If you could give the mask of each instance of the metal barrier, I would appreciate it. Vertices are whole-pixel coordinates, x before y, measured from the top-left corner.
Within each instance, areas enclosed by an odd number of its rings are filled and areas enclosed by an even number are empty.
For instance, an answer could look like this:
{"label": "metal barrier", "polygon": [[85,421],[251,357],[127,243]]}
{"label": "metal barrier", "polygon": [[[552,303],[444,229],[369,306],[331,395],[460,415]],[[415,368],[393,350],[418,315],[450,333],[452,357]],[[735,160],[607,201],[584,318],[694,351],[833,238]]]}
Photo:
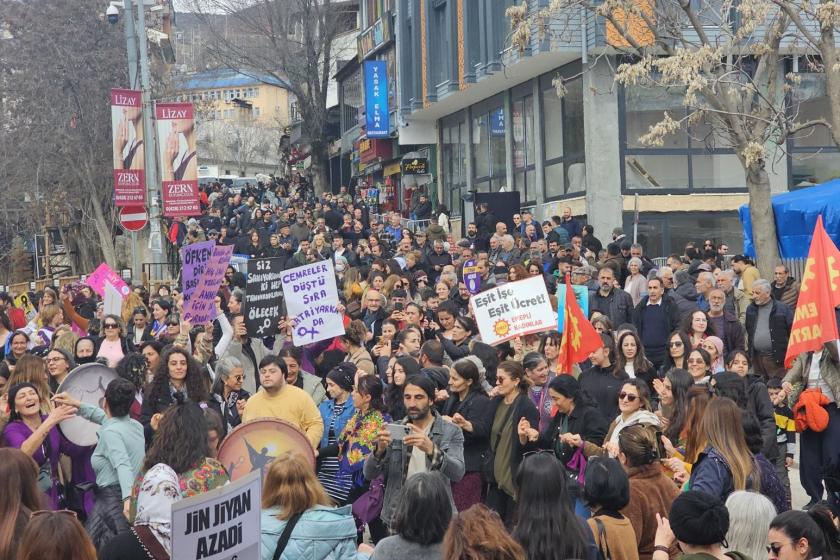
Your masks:
{"label": "metal barrier", "polygon": [[[400,217],[400,222],[401,228],[409,229],[410,231],[415,232],[425,230],[432,223],[432,219],[416,220]],[[389,217],[390,219],[391,214],[382,214],[370,213],[369,218],[375,218],[380,222],[386,224],[386,225],[390,223]]]}

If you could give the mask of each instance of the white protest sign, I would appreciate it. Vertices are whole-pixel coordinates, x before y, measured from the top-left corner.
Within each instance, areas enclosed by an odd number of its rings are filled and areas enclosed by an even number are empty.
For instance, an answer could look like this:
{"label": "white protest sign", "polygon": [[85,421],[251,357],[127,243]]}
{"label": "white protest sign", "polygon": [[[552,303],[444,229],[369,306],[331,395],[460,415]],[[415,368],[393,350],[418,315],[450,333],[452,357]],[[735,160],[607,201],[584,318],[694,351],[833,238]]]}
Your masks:
{"label": "white protest sign", "polygon": [[283,291],[288,315],[293,325],[293,342],[296,347],[343,335],[345,331],[342,314],[338,310],[339,301],[332,260],[325,260],[284,271],[282,278]]}
{"label": "white protest sign", "polygon": [[106,282],[104,290],[105,292],[103,310],[104,314],[115,315],[119,317],[121,316],[122,310],[123,297],[117,288],[111,282]]}
{"label": "white protest sign", "polygon": [[552,308],[544,281],[540,275],[526,279],[501,285],[472,296],[470,302],[483,343],[494,345],[523,335],[557,329],[557,314]]}
{"label": "white protest sign", "polygon": [[206,493],[176,502],[172,509],[172,559],[243,560],[260,560],[260,548],[261,470],[256,470],[234,482]]}

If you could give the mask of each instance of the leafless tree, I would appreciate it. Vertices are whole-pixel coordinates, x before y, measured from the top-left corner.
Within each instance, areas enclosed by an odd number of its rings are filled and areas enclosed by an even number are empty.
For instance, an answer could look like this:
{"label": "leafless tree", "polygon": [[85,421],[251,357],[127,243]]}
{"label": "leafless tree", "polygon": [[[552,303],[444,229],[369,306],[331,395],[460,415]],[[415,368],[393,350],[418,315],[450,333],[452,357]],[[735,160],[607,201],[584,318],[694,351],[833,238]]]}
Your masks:
{"label": "leafless tree", "polygon": [[[616,83],[628,86],[678,90],[686,110],[677,116],[663,110],[663,119],[637,140],[651,146],[661,145],[667,135],[701,124],[705,135],[700,139],[708,148],[731,148],[743,166],[749,197],[757,260],[762,274],[769,278],[779,257],[776,230],[770,200],[771,195],[768,167],[784,150],[788,137],[824,123],[817,121],[800,122],[788,95],[798,84],[797,75],[784,73],[783,52],[794,40],[796,15],[780,4],[802,4],[800,0],[552,0],[548,7],[538,12],[529,12],[525,4],[507,9],[512,23],[512,42],[522,50],[532,41],[566,33],[573,25],[580,26],[581,16],[603,26],[607,45],[594,54],[618,61],[615,76]],[[565,89],[562,81],[555,82],[561,96]]]}
{"label": "leafless tree", "polygon": [[109,89],[127,84],[124,38],[121,27],[109,25],[102,17],[103,5],[85,0],[45,0],[38,2],[4,2],[1,17],[6,31],[0,43],[0,95],[4,100],[1,128],[6,146],[14,146],[15,152],[6,171],[14,177],[16,190],[26,196],[25,210],[36,223],[43,224],[47,213],[75,225],[74,240],[89,262],[80,263],[83,269],[90,269],[103,259],[115,266],[112,160]]}
{"label": "leafless tree", "polygon": [[252,73],[254,78],[263,79],[267,76],[287,82],[291,93],[297,101],[299,113],[304,123],[302,141],[309,144],[311,152],[314,186],[319,193],[328,187],[327,91],[331,73],[334,69],[335,40],[338,35],[355,26],[355,4],[323,0],[185,0],[188,9],[195,14],[209,33],[204,46],[213,60],[225,67]]}

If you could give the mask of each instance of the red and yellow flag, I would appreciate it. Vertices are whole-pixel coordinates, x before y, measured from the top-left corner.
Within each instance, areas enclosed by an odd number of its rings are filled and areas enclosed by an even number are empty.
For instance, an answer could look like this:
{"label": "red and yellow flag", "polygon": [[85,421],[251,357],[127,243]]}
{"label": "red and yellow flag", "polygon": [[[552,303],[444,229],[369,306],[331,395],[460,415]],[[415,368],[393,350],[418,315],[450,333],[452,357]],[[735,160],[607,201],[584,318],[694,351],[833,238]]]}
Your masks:
{"label": "red and yellow flag", "polygon": [[811,243],[802,280],[785,360],[785,367],[790,367],[794,359],[801,353],[819,350],[825,342],[838,340],[838,328],[834,308],[840,304],[840,252],[826,232],[823,225],[822,216],[818,216]]}
{"label": "red and yellow flag", "polygon": [[564,311],[564,332],[562,337],[558,359],[558,373],[572,374],[574,364],[581,362],[588,358],[590,353],[600,348],[602,344],[600,336],[584,315],[576,299],[570,280],[570,276],[566,274],[565,282],[566,292]]}

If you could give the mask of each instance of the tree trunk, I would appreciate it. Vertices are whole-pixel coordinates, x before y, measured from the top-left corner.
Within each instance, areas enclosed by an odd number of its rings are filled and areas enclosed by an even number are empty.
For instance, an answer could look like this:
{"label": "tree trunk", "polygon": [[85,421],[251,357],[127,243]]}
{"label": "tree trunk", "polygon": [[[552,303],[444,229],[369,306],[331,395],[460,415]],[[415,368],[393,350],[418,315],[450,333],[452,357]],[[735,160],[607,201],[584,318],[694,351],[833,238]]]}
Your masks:
{"label": "tree trunk", "polygon": [[750,166],[746,170],[746,180],[749,196],[749,206],[752,225],[752,236],[756,257],[756,264],[763,278],[772,281],[775,264],[780,260],[775,222],[771,202],[771,191],[769,177],[763,164]]}
{"label": "tree trunk", "polygon": [[113,239],[113,232],[105,217],[100,201],[94,196],[91,201],[94,217],[94,226],[98,235],[103,258],[106,263],[111,267],[115,267],[117,263],[116,254]]}
{"label": "tree trunk", "polygon": [[319,143],[313,143],[310,150],[311,162],[311,169],[313,186],[316,196],[330,191],[329,175],[328,172],[329,159],[326,146]]}

